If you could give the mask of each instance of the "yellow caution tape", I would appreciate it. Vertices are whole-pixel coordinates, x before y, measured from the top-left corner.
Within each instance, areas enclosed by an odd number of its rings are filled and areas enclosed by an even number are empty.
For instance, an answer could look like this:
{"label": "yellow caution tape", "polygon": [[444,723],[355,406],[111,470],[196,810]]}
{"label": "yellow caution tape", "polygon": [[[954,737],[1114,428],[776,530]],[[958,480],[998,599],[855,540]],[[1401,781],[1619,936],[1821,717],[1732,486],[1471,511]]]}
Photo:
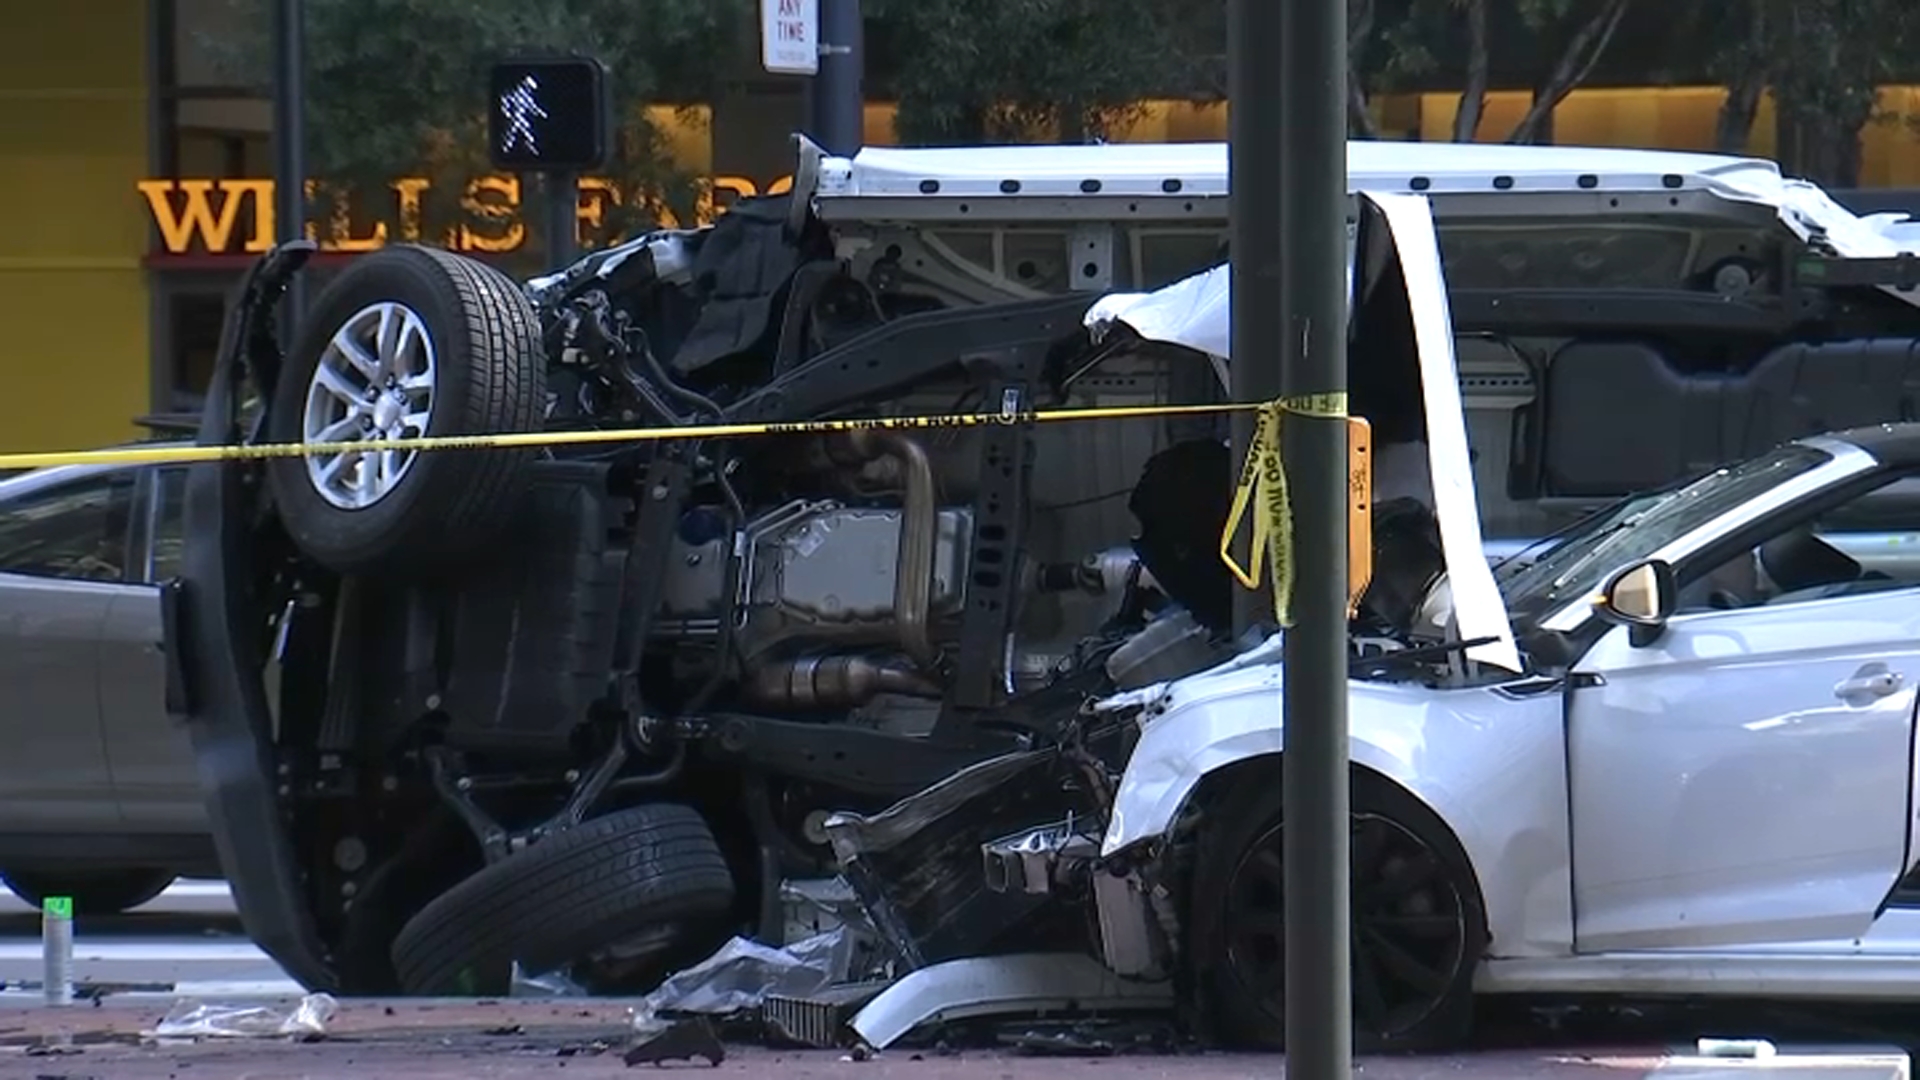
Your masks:
{"label": "yellow caution tape", "polygon": [[840,433],[873,430],[911,430],[1092,420],[1226,414],[1259,410],[1257,402],[1202,405],[1161,405],[1052,410],[792,422],[724,424],[679,427],[557,431],[302,443],[268,443],[241,445],[138,446],[88,450],[0,454],[0,471],[78,465],[185,464],[365,453],[394,450],[423,452],[735,438],[771,435]]}
{"label": "yellow caution tape", "polygon": [[[89,450],[0,454],[0,471],[64,466],[189,464],[393,451],[432,452],[454,450],[529,448],[885,430],[909,430],[1257,412],[1258,422],[1220,541],[1220,557],[1245,588],[1258,589],[1264,563],[1270,563],[1275,615],[1283,626],[1291,625],[1290,598],[1293,579],[1291,511],[1280,447],[1281,416],[1285,413],[1333,419],[1347,416],[1347,395],[1340,393],[1282,399],[1265,403],[1127,406],[819,421],[725,424],[683,427],[556,431],[309,443],[269,443],[245,445],[139,446]],[[1231,541],[1253,503],[1257,503],[1249,567],[1242,568],[1230,554]]]}
{"label": "yellow caution tape", "polygon": [[[1341,421],[1347,417],[1347,395],[1343,392],[1286,398],[1258,405],[1258,420],[1236,487],[1234,499],[1220,539],[1219,557],[1245,588],[1257,589],[1265,562],[1271,586],[1275,618],[1282,627],[1292,626],[1290,602],[1294,578],[1292,515],[1285,469],[1281,454],[1281,423],[1284,413]],[[1252,504],[1258,504],[1253,521],[1248,566],[1242,567],[1232,555],[1231,544]]]}

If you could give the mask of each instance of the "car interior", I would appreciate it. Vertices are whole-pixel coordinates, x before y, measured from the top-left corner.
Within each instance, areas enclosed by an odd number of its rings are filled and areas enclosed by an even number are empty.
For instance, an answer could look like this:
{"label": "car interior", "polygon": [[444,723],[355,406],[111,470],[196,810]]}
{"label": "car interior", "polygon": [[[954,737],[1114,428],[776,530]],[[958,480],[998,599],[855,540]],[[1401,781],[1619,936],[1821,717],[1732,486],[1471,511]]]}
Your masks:
{"label": "car interior", "polygon": [[1773,606],[1920,587],[1920,500],[1907,477],[1871,489],[1738,553],[1682,588],[1677,609],[1681,613]]}

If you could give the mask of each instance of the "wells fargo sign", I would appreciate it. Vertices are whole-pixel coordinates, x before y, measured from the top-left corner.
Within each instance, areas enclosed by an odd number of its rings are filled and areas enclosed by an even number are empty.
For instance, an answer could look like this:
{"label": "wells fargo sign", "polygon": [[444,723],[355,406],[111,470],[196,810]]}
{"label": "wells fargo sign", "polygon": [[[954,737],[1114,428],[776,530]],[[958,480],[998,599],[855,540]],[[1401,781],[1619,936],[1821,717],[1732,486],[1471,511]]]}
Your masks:
{"label": "wells fargo sign", "polygon": [[[137,186],[149,206],[165,254],[257,254],[271,249],[275,234],[274,182],[255,179],[141,180]],[[473,221],[453,229],[439,241],[456,250],[491,253],[512,252],[526,243],[527,229],[521,216],[522,182],[517,176],[485,176],[471,181],[461,201]],[[597,235],[605,226],[609,209],[622,206],[640,208],[661,227],[675,227],[683,223],[657,196],[646,192],[624,192],[604,178],[581,178],[576,230],[584,236]],[[325,222],[308,222],[306,234],[325,251],[360,252],[375,250],[389,242],[388,222],[356,223],[342,207]],[[400,241],[419,242],[422,198],[432,186],[426,179],[404,178],[389,183]],[[714,177],[700,185],[694,218],[703,223],[731,199],[762,193],[751,180],[741,177]],[[791,176],[770,183],[763,193],[776,194],[791,189]],[[316,184],[307,183],[310,201],[319,194]]]}

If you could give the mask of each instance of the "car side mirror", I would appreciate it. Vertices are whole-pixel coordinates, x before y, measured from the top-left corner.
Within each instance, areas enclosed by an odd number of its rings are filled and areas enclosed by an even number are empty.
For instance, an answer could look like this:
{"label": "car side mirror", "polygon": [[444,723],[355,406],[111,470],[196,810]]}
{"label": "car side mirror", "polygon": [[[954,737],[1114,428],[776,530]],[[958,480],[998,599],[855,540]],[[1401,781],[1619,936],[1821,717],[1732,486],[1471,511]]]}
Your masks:
{"label": "car side mirror", "polygon": [[1630,643],[1643,647],[1657,639],[1674,611],[1677,599],[1677,584],[1671,564],[1655,559],[1634,564],[1616,572],[1607,579],[1594,603],[1595,614],[1605,622],[1630,628]]}

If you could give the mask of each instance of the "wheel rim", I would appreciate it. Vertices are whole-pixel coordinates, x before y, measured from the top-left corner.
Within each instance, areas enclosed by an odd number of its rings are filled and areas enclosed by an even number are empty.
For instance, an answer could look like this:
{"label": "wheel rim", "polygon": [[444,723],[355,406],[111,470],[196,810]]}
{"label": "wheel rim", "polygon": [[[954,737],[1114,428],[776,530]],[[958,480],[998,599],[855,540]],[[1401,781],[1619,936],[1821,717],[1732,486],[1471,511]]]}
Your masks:
{"label": "wheel rim", "polygon": [[[1466,958],[1466,907],[1460,886],[1436,852],[1410,830],[1386,817],[1358,812],[1352,822],[1352,869],[1351,954],[1354,1022],[1356,1030],[1388,1039],[1411,1030],[1435,1012],[1452,991]],[[1282,827],[1278,823],[1245,851],[1228,880],[1224,926],[1227,964],[1235,979],[1271,1016],[1284,1016],[1284,913]]]}
{"label": "wheel rim", "polygon": [[[367,305],[341,324],[320,354],[308,388],[302,433],[304,442],[337,443],[425,436],[431,421],[435,395],[436,356],[424,322],[411,308],[394,301]],[[367,509],[392,493],[412,468],[418,452],[407,450],[348,451],[306,457],[307,474],[316,492],[338,509]]]}

